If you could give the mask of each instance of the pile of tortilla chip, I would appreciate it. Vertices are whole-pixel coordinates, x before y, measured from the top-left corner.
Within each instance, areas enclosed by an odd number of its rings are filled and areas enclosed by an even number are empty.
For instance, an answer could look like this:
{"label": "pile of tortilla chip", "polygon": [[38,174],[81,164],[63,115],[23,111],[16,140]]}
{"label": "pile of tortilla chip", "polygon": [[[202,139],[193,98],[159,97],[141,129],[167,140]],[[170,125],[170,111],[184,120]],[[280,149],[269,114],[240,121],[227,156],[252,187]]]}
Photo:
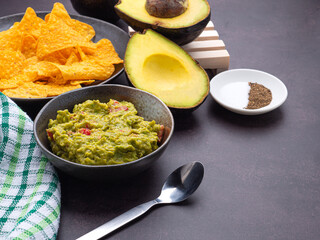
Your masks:
{"label": "pile of tortilla chip", "polygon": [[92,39],[95,35],[95,31],[90,25],[71,18],[65,8],[61,3],[55,3],[51,13],[47,14],[44,20],[38,17],[32,8],[27,9],[21,22],[17,22],[9,29],[0,33],[0,91],[9,97],[20,98],[39,98],[55,96],[67,91],[79,88],[83,85],[91,84],[97,80],[106,80],[112,75],[115,69],[114,64],[118,64],[123,63],[116,52],[111,42],[107,39],[103,39],[96,43],[92,42]]}

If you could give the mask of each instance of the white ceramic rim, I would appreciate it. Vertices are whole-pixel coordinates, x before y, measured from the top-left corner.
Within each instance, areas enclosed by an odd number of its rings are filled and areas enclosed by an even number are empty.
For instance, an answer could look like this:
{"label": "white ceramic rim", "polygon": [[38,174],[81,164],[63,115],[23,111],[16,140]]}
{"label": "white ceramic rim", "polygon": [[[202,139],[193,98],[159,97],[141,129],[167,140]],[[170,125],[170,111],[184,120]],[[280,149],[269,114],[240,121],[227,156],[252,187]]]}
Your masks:
{"label": "white ceramic rim", "polygon": [[[215,101],[225,108],[231,111],[239,114],[248,115],[257,115],[269,112],[277,108],[283,104],[287,100],[288,92],[286,87],[282,81],[276,77],[268,73],[259,70],[251,69],[233,69],[220,73],[213,77],[210,83],[210,92]],[[237,80],[229,79],[227,82],[228,74],[234,74],[237,72],[253,72],[256,74],[260,74],[274,82],[278,87],[281,93],[280,100],[273,104],[257,109],[247,109],[236,107],[226,104],[223,100],[219,98],[219,94],[217,94],[217,90],[219,90],[220,81],[224,81],[227,83],[233,82],[237,82]],[[259,83],[259,78],[255,82]],[[218,89],[216,88],[218,84]]]}

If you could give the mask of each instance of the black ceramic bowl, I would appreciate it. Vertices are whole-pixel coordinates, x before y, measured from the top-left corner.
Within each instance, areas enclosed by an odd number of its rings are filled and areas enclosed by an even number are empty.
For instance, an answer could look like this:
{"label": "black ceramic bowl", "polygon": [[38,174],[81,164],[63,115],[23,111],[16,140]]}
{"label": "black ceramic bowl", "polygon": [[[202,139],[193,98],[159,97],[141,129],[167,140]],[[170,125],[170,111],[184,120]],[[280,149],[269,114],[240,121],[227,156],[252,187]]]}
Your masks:
{"label": "black ceramic bowl", "polygon": [[[141,90],[130,87],[119,85],[110,84],[106,85],[102,85],[89,87],[72,91],[62,94],[48,102],[41,110],[36,117],[34,123],[34,134],[37,142],[44,154],[54,166],[62,171],[75,177],[87,180],[95,180],[99,181],[108,180],[117,180],[131,177],[141,172],[149,167],[162,155],[168,144],[172,135],[174,127],[174,119],[168,107],[159,99],[153,95]],[[49,142],[47,138],[46,130],[48,125],[49,119],[55,119],[58,110],[68,109],[71,112],[75,104],[81,103],[89,99],[94,100],[99,100],[103,102],[107,102],[111,99],[115,99],[119,101],[128,101],[134,104],[138,112],[138,115],[149,121],[154,119],[157,123],[165,126],[165,131],[164,136],[160,144],[159,148],[150,154],[130,163],[115,165],[83,165],[63,159],[52,153]]]}

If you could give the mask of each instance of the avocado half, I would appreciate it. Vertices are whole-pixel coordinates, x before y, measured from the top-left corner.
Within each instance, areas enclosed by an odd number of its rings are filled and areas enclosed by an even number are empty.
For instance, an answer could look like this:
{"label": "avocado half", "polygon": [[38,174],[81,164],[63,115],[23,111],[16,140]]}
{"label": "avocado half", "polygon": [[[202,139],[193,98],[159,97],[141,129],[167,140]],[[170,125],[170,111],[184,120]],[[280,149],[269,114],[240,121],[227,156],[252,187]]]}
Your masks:
{"label": "avocado half", "polygon": [[135,87],[153,94],[160,98],[166,105],[176,112],[190,112],[197,108],[205,99],[209,92],[209,79],[206,72],[184,49],[155,31],[149,29],[141,33],[135,33],[129,40],[126,51],[124,61],[124,65],[127,76],[132,85]]}
{"label": "avocado half", "polygon": [[108,22],[115,23],[118,19],[119,21],[119,17],[115,12],[114,6],[119,1],[117,0],[71,0],[72,5],[75,10],[79,13],[83,15],[101,19]]}
{"label": "avocado half", "polygon": [[140,31],[141,32],[146,29],[152,29],[160,33],[181,46],[195,40],[203,31],[210,20],[211,11],[210,10],[210,6],[206,0],[188,0],[188,7],[184,13],[176,17],[170,18],[159,18],[150,15],[145,8],[146,0],[120,0],[115,6],[115,10],[118,15],[122,19],[136,31]]}

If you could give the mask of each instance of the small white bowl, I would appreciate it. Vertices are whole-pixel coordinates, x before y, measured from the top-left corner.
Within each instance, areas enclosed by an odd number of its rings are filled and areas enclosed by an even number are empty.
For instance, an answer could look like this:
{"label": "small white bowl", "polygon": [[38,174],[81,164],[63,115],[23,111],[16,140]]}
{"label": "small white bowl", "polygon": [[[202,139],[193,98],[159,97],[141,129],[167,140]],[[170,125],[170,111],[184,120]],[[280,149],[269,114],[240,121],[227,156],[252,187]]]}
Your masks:
{"label": "small white bowl", "polygon": [[[212,96],[220,105],[229,110],[236,113],[246,115],[256,115],[266,113],[273,110],[277,108],[284,103],[287,98],[288,93],[286,87],[281,80],[272,75],[265,72],[251,69],[235,69],[223,72],[213,77],[210,83],[210,92]],[[272,94],[272,100],[270,104],[264,107],[257,109],[245,109],[248,103],[248,96],[250,88],[249,82],[261,84],[270,90]]]}

